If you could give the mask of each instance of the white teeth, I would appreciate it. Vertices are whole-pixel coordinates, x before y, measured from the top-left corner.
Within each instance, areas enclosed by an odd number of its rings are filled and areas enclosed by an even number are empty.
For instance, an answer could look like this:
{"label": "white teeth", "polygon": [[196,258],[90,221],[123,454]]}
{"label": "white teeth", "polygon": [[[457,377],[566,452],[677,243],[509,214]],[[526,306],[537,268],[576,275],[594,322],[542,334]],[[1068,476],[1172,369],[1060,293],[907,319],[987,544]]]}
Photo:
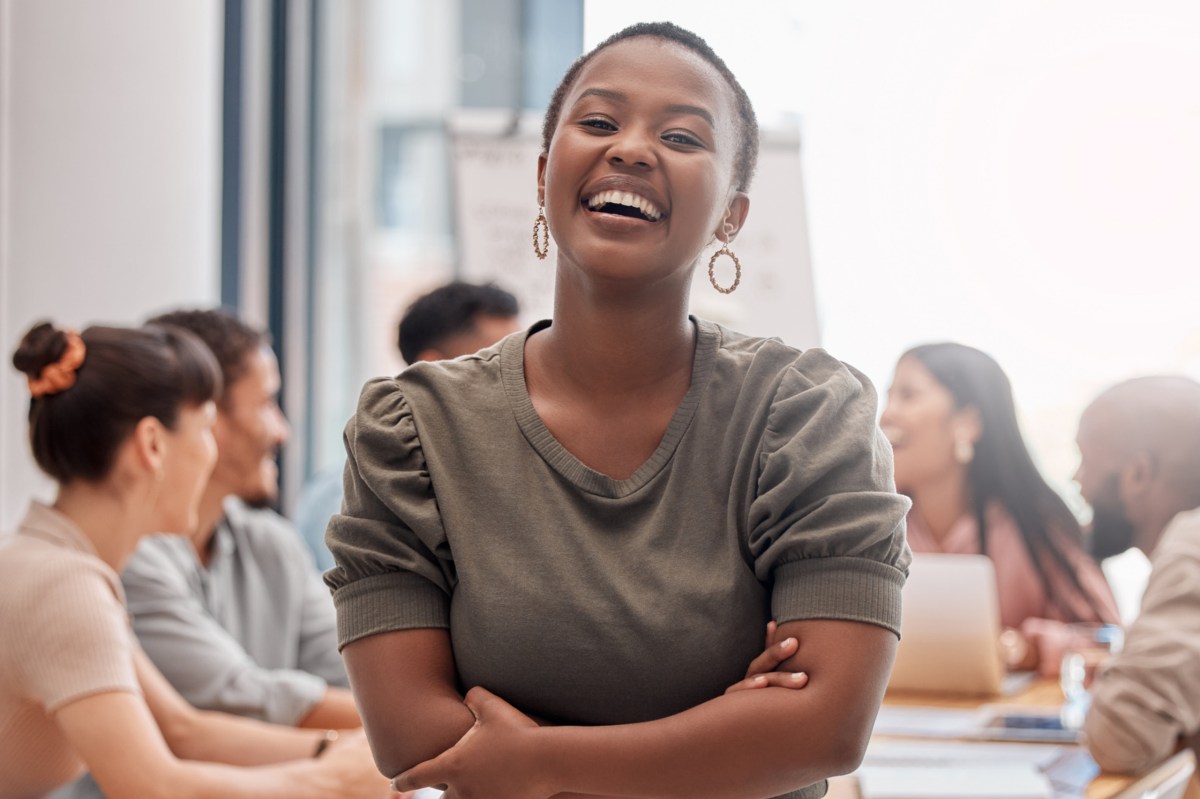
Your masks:
{"label": "white teeth", "polygon": [[662,216],[662,212],[652,203],[644,197],[628,192],[622,192],[609,190],[597,193],[588,200],[588,207],[594,209],[610,203],[638,209],[650,220],[656,221]]}

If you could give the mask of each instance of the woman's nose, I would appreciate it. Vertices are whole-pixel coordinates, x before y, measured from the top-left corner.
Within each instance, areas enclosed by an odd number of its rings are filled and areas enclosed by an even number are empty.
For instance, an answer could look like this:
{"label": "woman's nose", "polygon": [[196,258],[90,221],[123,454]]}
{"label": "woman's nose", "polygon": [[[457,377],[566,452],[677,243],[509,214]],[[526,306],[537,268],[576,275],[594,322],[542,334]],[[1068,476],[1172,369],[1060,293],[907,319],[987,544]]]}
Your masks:
{"label": "woman's nose", "polygon": [[880,418],[880,426],[891,424],[894,420],[894,413],[891,402],[885,406]]}
{"label": "woman's nose", "polygon": [[609,162],[616,165],[630,166],[645,169],[653,168],[657,163],[653,148],[647,140],[645,135],[632,131],[622,133],[614,137],[609,149],[608,156]]}

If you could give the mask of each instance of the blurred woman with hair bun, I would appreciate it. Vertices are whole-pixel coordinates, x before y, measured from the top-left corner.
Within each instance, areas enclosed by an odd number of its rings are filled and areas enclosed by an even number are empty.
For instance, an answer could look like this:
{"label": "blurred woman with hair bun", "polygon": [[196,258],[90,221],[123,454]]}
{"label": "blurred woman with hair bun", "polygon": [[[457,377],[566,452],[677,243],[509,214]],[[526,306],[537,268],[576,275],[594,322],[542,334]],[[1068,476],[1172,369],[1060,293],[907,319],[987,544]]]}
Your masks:
{"label": "blurred woman with hair bun", "polygon": [[211,430],[222,380],[212,353],[186,330],[152,326],[140,329],[92,327],[79,334],[42,322],[27,331],[11,361],[26,376],[30,394],[29,439],[36,462],[59,486],[53,504],[31,503],[15,534],[0,539],[0,759],[0,799],[34,799],[72,781],[88,769],[108,799],[172,797],[384,797],[387,785],[375,770],[362,734],[287,728],[193,709],[170,687],[137,646],[128,621],[118,573],[144,534],[189,531],[196,523],[198,500],[217,457]]}

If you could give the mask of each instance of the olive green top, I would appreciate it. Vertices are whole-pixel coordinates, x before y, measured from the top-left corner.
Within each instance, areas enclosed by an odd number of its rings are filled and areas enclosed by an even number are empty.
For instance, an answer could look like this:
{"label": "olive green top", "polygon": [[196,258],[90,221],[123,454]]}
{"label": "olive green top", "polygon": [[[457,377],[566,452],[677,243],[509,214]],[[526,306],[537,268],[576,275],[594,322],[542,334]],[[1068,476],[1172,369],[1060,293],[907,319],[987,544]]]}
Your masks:
{"label": "olive green top", "polygon": [[[901,591],[910,558],[903,533],[908,501],[894,491],[890,447],[877,429],[875,393],[867,378],[818,349],[801,353],[775,340],[747,337],[696,319],[697,340],[691,384],[654,454],[628,479],[616,480],[588,468],[558,443],[539,418],[527,393],[523,364],[525,331],[464,359],[414,365],[396,378],[369,381],[345,433],[348,457],[342,513],[331,518],[326,539],[338,565],[325,574],[337,607],[340,645],[384,631],[425,627],[449,628],[463,689],[480,684],[528,713],[564,724],[610,724],[645,721],[677,713],[721,694],[760,652],[767,620],[840,619],[874,623],[899,633]],[[820,796],[824,783],[788,796]]]}

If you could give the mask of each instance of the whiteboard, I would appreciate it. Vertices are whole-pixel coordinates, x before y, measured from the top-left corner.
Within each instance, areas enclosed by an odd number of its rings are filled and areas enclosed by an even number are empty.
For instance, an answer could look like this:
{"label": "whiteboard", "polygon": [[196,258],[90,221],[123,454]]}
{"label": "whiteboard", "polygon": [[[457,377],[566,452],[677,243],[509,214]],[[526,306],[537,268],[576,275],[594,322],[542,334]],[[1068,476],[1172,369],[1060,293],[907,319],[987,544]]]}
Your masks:
{"label": "whiteboard", "polygon": [[[493,280],[518,296],[525,319],[550,318],[553,304],[554,244],[546,260],[537,260],[532,248],[532,230],[536,212],[536,167],[541,141],[535,120],[513,125],[508,112],[494,112],[461,119],[451,126],[454,172],[456,234],[459,254],[458,276],[473,283]],[[732,246],[742,263],[742,282],[734,295],[719,295],[707,281],[707,261],[715,247],[703,253],[695,273],[691,312],[750,335],[778,337],[797,349],[819,346],[819,329],[811,267],[799,133],[764,133],[757,173],[749,193],[751,201],[748,220]],[[722,257],[718,262],[718,281],[727,286],[732,280],[731,261]]]}

